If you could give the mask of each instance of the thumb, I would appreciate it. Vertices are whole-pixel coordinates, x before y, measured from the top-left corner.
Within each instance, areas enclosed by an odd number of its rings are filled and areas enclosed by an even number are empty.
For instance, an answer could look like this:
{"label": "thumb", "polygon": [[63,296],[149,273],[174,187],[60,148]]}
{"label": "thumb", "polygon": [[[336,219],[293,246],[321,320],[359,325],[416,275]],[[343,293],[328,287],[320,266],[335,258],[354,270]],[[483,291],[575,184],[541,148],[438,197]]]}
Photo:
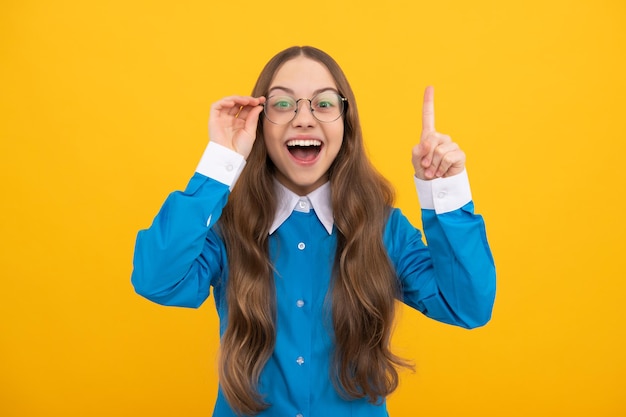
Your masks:
{"label": "thumb", "polygon": [[425,168],[430,166],[432,157],[431,147],[433,147],[429,141],[420,141],[420,143],[414,147],[414,157],[421,166]]}
{"label": "thumb", "polygon": [[423,144],[419,143],[413,147],[412,152],[412,162],[416,176],[419,178],[423,178],[423,173],[425,169],[423,165],[423,160],[425,155],[427,155],[427,150]]}

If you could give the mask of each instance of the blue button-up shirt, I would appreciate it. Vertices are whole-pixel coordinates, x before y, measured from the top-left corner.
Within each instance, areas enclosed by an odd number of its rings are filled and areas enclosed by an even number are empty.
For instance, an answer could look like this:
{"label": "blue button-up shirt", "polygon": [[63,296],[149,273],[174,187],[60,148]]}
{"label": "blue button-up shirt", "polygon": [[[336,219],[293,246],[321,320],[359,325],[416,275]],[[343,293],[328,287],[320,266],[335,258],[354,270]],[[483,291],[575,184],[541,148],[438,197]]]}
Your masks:
{"label": "blue button-up shirt", "polygon": [[[259,415],[300,417],[387,416],[385,403],[374,405],[364,399],[347,401],[339,396],[331,382],[332,330],[327,300],[336,245],[336,232],[333,225],[329,183],[307,196],[297,196],[276,182],[279,205],[270,233],[269,255],[275,268],[277,311],[277,332],[275,348],[261,375],[259,389],[271,407]],[[495,269],[487,241],[482,217],[474,214],[472,201],[463,202],[468,196],[468,187],[459,186],[459,178],[450,181],[417,183],[428,247],[423,242],[421,233],[410,224],[400,210],[393,209],[386,225],[383,240],[402,287],[403,302],[436,320],[468,328],[481,326],[490,319],[495,293]],[[132,281],[136,291],[152,301],[165,305],[197,307],[207,299],[212,287],[222,335],[227,325],[226,285],[228,277],[228,265],[224,244],[213,228],[245,161],[232,152],[210,145],[185,191],[172,193],[165,202],[150,228],[139,232],[136,245]],[[213,416],[217,417],[236,416],[219,390]]]}

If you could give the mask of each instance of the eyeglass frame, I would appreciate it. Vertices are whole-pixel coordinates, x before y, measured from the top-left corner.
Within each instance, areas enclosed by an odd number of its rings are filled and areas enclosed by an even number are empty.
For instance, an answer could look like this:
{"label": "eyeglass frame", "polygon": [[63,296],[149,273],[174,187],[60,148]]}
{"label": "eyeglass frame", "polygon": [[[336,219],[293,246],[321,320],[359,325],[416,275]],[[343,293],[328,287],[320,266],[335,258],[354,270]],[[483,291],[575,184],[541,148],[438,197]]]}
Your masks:
{"label": "eyeglass frame", "polygon": [[[299,103],[303,100],[307,100],[309,102],[309,106],[308,106],[312,116],[321,123],[331,123],[339,119],[345,112],[348,101],[347,97],[344,97],[338,92],[333,89],[329,89],[327,90],[321,91],[313,96],[311,99],[307,98],[302,98],[296,99],[293,97],[288,95],[284,95],[295,99],[295,107],[294,113],[292,117],[289,121],[282,123],[278,123],[273,121],[268,117],[267,112],[267,102],[262,104],[263,108],[263,113],[265,117],[270,123],[281,126],[289,123],[293,121],[296,117],[300,109]],[[332,92],[338,96],[342,105],[342,110],[338,117],[334,119],[329,121],[325,121],[318,119],[312,106],[312,100],[316,98],[319,95],[329,91]],[[275,97],[275,95],[267,97],[268,102],[271,97]]]}

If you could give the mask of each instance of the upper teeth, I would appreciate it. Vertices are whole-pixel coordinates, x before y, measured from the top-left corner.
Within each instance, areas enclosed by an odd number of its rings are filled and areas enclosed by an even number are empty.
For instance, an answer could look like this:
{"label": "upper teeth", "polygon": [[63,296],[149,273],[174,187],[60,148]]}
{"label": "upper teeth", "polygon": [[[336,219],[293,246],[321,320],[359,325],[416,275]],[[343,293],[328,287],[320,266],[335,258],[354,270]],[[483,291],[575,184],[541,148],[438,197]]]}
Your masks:
{"label": "upper teeth", "polygon": [[287,142],[287,146],[321,146],[321,141],[317,140],[291,140]]}

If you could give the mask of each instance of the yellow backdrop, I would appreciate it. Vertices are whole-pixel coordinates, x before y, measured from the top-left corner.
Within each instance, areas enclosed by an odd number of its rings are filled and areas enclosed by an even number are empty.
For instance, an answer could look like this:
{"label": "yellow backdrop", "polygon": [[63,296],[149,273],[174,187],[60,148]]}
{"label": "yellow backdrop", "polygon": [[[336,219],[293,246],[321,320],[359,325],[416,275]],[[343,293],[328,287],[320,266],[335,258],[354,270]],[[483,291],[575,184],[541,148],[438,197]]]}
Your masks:
{"label": "yellow backdrop", "polygon": [[402,309],[394,342],[397,352],[416,361],[417,372],[403,374],[400,389],[388,400],[391,416],[626,416],[623,380],[626,371],[624,309],[626,286],[625,221],[623,215],[626,89],[626,3],[620,0],[568,1],[392,1],[376,2],[327,0],[281,3],[250,1],[54,1],[4,0],[0,6],[0,276],[0,416],[209,416],[217,387],[215,367],[218,331],[212,300],[196,311],[156,306],[134,295],[129,280],[136,231],[149,225],[168,192],[185,187],[206,144],[209,104],[226,94],[247,94],[266,59],[287,46],[311,44],[330,52],[343,66],[357,94],[369,153],[379,170],[397,186],[397,203],[417,225],[421,221],[411,178],[410,150],[419,137],[422,90],[428,83],[436,86],[437,129],[452,136],[466,151],[477,211],[485,216],[498,271],[498,292],[493,321],[485,328],[467,331],[435,323],[408,309]]}

